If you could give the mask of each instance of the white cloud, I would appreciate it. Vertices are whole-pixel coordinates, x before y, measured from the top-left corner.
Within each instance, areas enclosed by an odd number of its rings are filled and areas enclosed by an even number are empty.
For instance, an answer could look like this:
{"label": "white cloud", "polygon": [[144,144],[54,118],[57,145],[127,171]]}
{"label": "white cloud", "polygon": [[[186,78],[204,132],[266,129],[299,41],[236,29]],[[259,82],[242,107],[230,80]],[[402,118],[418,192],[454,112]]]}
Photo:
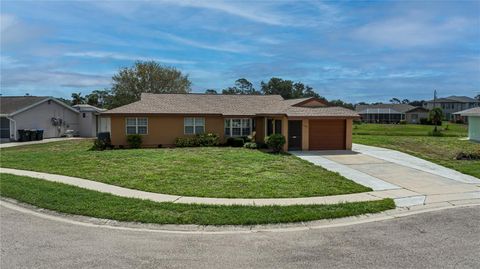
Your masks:
{"label": "white cloud", "polygon": [[438,22],[421,18],[419,13],[415,16],[411,16],[399,17],[367,24],[355,30],[353,34],[355,38],[367,41],[372,43],[394,47],[408,47],[421,46],[440,45],[446,42],[453,41],[461,34],[468,25],[467,19],[455,17],[447,19],[442,22]]}
{"label": "white cloud", "polygon": [[258,3],[248,2],[250,1],[243,2],[244,4],[239,5],[240,1],[219,1],[215,0],[207,1],[185,0],[162,0],[162,2],[187,7],[201,8],[219,11],[223,12],[243,18],[251,21],[273,25],[287,25],[289,24],[284,16],[279,15],[281,14],[276,14],[262,6],[258,5]]}
{"label": "white cloud", "polygon": [[190,39],[169,33],[155,32],[156,37],[157,35],[175,42],[193,47],[211,50],[220,51],[226,52],[237,53],[247,52],[250,48],[244,45],[242,45],[237,42],[233,42],[217,44],[209,44]]}
{"label": "white cloud", "polygon": [[88,51],[84,52],[69,52],[64,54],[64,56],[73,57],[99,58],[106,58],[119,60],[142,61],[149,61],[154,60],[162,63],[175,64],[194,64],[194,61],[190,61],[174,59],[167,58],[151,57],[139,56],[127,54],[99,51]]}
{"label": "white cloud", "polygon": [[21,86],[26,90],[28,89],[56,87],[60,86],[63,87],[105,87],[111,83],[111,76],[104,76],[74,72],[63,72],[47,70],[8,69],[2,70],[2,71],[1,87],[3,92],[3,89],[13,88]]}

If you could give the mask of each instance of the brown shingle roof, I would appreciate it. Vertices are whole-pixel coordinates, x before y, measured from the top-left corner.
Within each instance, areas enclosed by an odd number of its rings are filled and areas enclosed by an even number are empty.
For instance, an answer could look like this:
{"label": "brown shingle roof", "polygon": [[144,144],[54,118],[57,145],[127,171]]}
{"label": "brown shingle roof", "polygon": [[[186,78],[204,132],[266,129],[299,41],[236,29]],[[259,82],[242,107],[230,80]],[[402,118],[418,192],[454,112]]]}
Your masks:
{"label": "brown shingle roof", "polygon": [[48,99],[50,97],[28,96],[1,96],[0,99],[0,114],[10,114],[22,109],[28,107],[41,101],[45,99]]}
{"label": "brown shingle roof", "polygon": [[358,117],[358,114],[351,110],[338,107],[299,107],[293,105],[307,99],[285,100],[279,95],[223,95],[201,94],[142,94],[141,100],[127,105],[104,112],[103,114],[215,114],[227,116],[252,116],[261,114],[276,115],[298,116],[341,117]]}

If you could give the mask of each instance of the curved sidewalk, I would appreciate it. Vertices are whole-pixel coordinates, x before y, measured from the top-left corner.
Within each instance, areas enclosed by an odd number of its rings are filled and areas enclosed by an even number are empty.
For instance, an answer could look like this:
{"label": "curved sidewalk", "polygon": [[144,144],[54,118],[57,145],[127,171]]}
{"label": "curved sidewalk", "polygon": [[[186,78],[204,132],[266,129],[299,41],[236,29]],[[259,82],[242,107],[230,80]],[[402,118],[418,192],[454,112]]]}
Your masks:
{"label": "curved sidewalk", "polygon": [[62,183],[100,192],[108,193],[119,196],[131,198],[147,199],[157,202],[190,203],[217,205],[254,205],[258,206],[269,205],[280,205],[284,206],[288,205],[309,204],[336,204],[344,202],[359,202],[380,200],[384,198],[397,198],[409,195],[408,191],[403,189],[395,190],[378,191],[350,194],[329,196],[294,198],[269,198],[261,199],[219,198],[194,197],[171,195],[148,192],[120,187],[90,180],[73,177],[31,171],[6,168],[0,168],[0,173],[12,174],[22,176],[26,176],[38,179]]}

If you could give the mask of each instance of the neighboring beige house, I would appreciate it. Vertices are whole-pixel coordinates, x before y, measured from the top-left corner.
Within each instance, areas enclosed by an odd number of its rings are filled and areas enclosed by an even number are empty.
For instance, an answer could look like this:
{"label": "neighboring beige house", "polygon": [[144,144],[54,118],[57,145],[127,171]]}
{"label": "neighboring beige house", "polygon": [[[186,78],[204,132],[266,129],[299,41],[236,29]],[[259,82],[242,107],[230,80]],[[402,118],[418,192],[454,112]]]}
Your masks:
{"label": "neighboring beige house", "polygon": [[421,107],[416,107],[411,105],[405,104],[375,104],[371,105],[357,105],[355,108],[356,112],[361,116],[361,120],[365,122],[372,123],[398,123],[403,120],[404,120],[408,123],[418,124],[422,118],[428,118],[429,110]]}
{"label": "neighboring beige house", "polygon": [[25,129],[35,129],[44,131],[43,136],[45,138],[62,137],[67,130],[72,130],[80,135],[86,137],[96,137],[97,124],[96,121],[101,110],[93,107],[72,107],[52,97],[26,96],[0,96],[1,142],[18,141],[18,130]]}
{"label": "neighboring beige house", "polygon": [[471,108],[478,107],[480,106],[480,101],[476,99],[470,97],[464,96],[450,96],[443,98],[438,98],[435,100],[431,100],[424,103],[423,107],[429,110],[435,107],[439,107],[443,109],[444,116],[446,120],[453,120],[453,113],[457,112]]}
{"label": "neighboring beige house", "polygon": [[111,128],[111,141],[114,146],[127,145],[126,138],[128,134],[139,134],[143,136],[143,145],[147,147],[173,146],[177,137],[186,137],[204,133],[215,133],[219,135],[222,141],[229,137],[254,136],[254,141],[264,141],[265,137],[274,133],[280,133],[286,137],[287,142],[284,150],[315,150],[338,149],[351,149],[352,143],[352,120],[360,117],[354,111],[340,107],[329,107],[321,100],[314,98],[306,98],[285,100],[279,95],[222,95],[200,94],[141,94],[141,100],[133,103],[104,112],[101,117],[110,118]]}

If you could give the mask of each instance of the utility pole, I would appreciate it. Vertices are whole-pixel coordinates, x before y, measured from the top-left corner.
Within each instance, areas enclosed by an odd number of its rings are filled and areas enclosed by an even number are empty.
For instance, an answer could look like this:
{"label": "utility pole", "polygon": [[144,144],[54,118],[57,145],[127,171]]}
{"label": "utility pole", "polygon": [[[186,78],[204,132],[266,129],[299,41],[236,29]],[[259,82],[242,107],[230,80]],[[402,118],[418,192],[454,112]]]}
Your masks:
{"label": "utility pole", "polygon": [[434,90],[434,99],[433,108],[436,108],[436,102],[437,96],[437,92],[438,91]]}

